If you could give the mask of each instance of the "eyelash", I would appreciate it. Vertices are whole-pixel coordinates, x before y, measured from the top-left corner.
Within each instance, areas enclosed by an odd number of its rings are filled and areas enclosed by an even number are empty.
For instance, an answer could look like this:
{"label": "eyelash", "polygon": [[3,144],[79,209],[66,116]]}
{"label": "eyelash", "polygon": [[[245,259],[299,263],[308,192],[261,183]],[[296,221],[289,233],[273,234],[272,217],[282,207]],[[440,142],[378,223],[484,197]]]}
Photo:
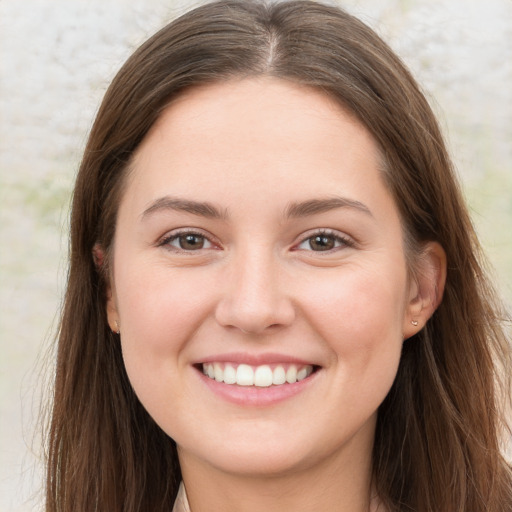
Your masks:
{"label": "eyelash", "polygon": [[[184,229],[166,236],[158,243],[158,247],[165,247],[176,252],[186,253],[189,254],[193,252],[198,252],[203,249],[209,249],[213,248],[217,245],[205,234],[200,231],[191,229]],[[198,249],[194,250],[188,249],[184,249],[181,247],[177,247],[170,245],[174,241],[179,241],[180,237],[186,236],[193,236],[202,238],[204,242],[210,244],[211,247],[202,247]]]}
{"label": "eyelash", "polygon": [[[297,251],[299,250],[308,252],[325,253],[329,254],[345,247],[352,247],[355,245],[354,241],[350,238],[332,230],[326,229],[322,229],[308,233],[297,245],[296,243],[291,250]],[[198,230],[189,229],[185,229],[175,232],[163,238],[158,244],[159,247],[165,247],[176,252],[187,253],[198,252],[204,249],[211,249],[219,246],[212,239],[204,233]],[[185,236],[200,237],[205,243],[209,244],[209,247],[201,247],[198,249],[185,249],[181,247],[176,247],[170,244],[175,241],[179,241],[180,237]],[[315,251],[311,248],[311,241],[315,238],[327,238],[334,241],[335,246],[330,249]],[[309,242],[309,249],[301,248],[302,245]]]}
{"label": "eyelash", "polygon": [[[335,231],[327,229],[322,229],[307,234],[299,243],[295,245],[294,250],[304,250],[308,252],[326,253],[329,254],[345,247],[352,247],[355,245],[354,241],[350,238],[339,233]],[[300,245],[301,246],[309,241],[310,245],[313,238],[328,238],[333,240],[335,244],[340,244],[330,249],[328,249],[319,251],[315,251],[311,249],[301,249]]]}

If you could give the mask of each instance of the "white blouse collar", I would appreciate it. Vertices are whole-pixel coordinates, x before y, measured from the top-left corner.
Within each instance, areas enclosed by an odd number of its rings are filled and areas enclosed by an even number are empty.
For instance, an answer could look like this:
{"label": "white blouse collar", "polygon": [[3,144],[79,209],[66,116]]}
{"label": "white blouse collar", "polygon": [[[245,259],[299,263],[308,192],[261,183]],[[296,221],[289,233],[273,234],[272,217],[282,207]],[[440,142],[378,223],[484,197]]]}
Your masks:
{"label": "white blouse collar", "polygon": [[187,497],[185,488],[183,482],[181,482],[179,489],[174,506],[172,512],[190,512],[190,508]]}

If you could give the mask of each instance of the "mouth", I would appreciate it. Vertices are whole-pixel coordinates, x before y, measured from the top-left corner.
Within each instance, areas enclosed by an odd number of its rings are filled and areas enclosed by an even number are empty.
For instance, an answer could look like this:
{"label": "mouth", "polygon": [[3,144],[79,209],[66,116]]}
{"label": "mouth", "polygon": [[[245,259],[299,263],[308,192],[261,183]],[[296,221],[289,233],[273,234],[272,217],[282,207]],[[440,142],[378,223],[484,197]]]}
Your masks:
{"label": "mouth", "polygon": [[305,380],[318,370],[317,366],[308,364],[304,365],[294,364],[266,364],[255,366],[244,364],[240,364],[220,362],[209,362],[207,363],[202,363],[196,366],[206,377],[217,382],[235,386],[263,388],[286,386]]}

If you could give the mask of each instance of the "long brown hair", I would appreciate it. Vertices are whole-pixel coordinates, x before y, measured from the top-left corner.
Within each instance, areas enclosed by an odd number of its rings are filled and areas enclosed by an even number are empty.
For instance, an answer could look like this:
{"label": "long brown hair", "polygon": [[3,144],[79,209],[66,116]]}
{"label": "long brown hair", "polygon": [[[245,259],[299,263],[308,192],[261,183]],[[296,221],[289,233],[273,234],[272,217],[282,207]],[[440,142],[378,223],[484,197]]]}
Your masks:
{"label": "long brown hair", "polygon": [[[479,246],[452,169],[436,120],[416,82],[388,46],[362,22],[337,8],[302,0],[271,4],[242,0],[224,0],[199,7],[166,26],[139,48],[120,70],[106,94],[90,135],[76,182],[72,204],[70,269],[58,340],[57,369],[48,450],[47,511],[170,511],[181,476],[174,442],[161,431],[136,398],[125,373],[118,337],[110,331],[106,319],[106,294],[108,258],[115,231],[117,211],[131,156],[166,106],[187,87],[234,78],[268,75],[315,87],[350,109],[372,134],[381,149],[385,162],[384,177],[400,211],[410,254],[425,241],[438,241],[446,251],[449,268],[443,302],[424,329],[405,343],[396,381],[379,410],[373,458],[373,481],[383,503],[391,511],[444,512],[503,512],[512,510],[511,472],[500,451],[501,401],[509,396],[510,352],[504,329],[504,314],[483,270]],[[91,253],[98,242],[107,253],[102,271],[98,271]]]}

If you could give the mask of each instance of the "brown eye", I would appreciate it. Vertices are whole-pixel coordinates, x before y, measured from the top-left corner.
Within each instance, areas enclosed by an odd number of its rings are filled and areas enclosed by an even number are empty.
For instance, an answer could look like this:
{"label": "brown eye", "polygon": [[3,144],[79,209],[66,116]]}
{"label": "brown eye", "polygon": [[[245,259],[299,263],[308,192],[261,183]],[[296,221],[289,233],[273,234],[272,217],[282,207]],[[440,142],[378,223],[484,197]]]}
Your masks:
{"label": "brown eye", "polygon": [[325,235],[317,235],[312,237],[308,239],[310,248],[314,251],[327,251],[335,248],[336,244],[336,238],[331,235]]}
{"label": "brown eye", "polygon": [[204,237],[200,235],[192,234],[186,234],[178,237],[180,248],[186,250],[195,250],[204,248],[205,241]]}
{"label": "brown eye", "polygon": [[332,233],[329,231],[320,231],[303,239],[303,241],[295,248],[303,251],[324,252],[335,251],[335,250],[353,246],[353,243],[351,239],[338,232]]}
{"label": "brown eye", "polygon": [[195,251],[203,249],[207,249],[212,247],[212,243],[203,235],[198,233],[189,232],[186,232],[171,236],[164,241],[161,245],[166,245],[172,248],[177,249],[184,251]]}

